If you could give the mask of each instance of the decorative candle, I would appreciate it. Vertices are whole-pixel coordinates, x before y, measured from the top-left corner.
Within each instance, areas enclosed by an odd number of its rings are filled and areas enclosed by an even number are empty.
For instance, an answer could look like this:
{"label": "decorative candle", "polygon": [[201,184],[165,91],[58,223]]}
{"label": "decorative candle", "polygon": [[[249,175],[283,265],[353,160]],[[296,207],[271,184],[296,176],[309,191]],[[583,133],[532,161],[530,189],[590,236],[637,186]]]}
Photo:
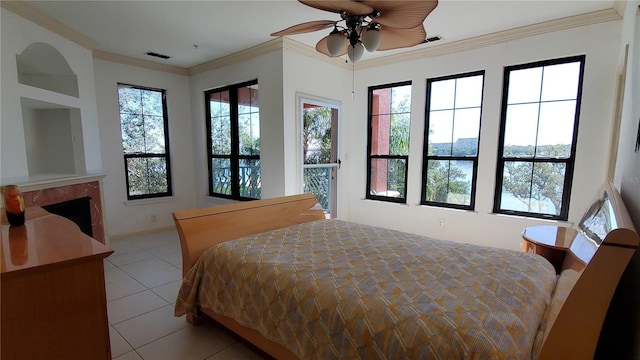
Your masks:
{"label": "decorative candle", "polygon": [[24,199],[17,185],[5,185],[3,189],[4,206],[9,224],[18,226],[24,224],[25,220],[25,210]]}

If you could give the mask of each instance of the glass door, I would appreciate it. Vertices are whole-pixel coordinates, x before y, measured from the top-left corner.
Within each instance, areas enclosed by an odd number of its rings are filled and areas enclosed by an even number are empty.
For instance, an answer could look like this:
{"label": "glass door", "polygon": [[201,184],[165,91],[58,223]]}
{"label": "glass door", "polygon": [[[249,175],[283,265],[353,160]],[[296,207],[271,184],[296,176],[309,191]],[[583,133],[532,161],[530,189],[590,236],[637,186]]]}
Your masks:
{"label": "glass door", "polygon": [[300,102],[302,125],[302,191],[314,194],[321,205],[328,218],[335,218],[337,209],[337,178],[340,161],[337,155],[339,105],[303,98]]}

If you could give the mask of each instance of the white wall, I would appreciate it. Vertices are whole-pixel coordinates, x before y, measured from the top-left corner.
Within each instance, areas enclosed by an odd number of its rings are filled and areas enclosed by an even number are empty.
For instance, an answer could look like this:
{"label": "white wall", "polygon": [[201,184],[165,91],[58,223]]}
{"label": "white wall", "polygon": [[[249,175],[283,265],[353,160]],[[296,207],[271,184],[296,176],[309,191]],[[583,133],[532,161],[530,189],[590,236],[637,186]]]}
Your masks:
{"label": "white wall", "polygon": [[100,137],[97,117],[93,61],[91,51],[58,35],[28,21],[1,7],[1,41],[2,45],[1,62],[1,84],[2,88],[0,128],[1,146],[0,150],[1,176],[4,184],[10,181],[26,181],[29,174],[27,163],[26,147],[22,117],[21,94],[44,94],[49,99],[55,100],[61,98],[57,94],[47,91],[32,91],[29,87],[18,85],[16,55],[24,51],[26,47],[35,42],[44,42],[56,48],[64,57],[77,77],[80,96],[76,101],[82,120],[82,131],[86,169],[86,173],[99,173],[103,170],[100,149]]}
{"label": "white wall", "polygon": [[343,169],[347,169],[350,165],[345,143],[348,139],[345,134],[348,124],[352,120],[353,102],[351,98],[352,80],[352,72],[346,69],[318,59],[312,58],[290,50],[285,50],[283,61],[284,72],[283,93],[284,110],[283,114],[285,146],[285,193],[289,195],[301,192],[302,157],[301,153],[302,147],[301,129],[302,125],[300,117],[301,111],[298,106],[298,96],[304,96],[332,101],[340,104],[338,131],[338,158],[343,162],[338,172],[338,181],[337,190],[338,206],[337,213],[340,218],[347,210],[348,202],[339,200],[344,197],[348,188],[348,180]]}
{"label": "white wall", "polygon": [[274,51],[246,61],[193,75],[191,77],[192,140],[194,144],[195,184],[196,202],[198,206],[209,206],[227,201],[207,196],[208,192],[208,168],[206,154],[206,136],[204,91],[229,85],[257,79],[259,87],[260,123],[260,155],[262,190],[262,198],[281,196],[285,194],[285,157],[282,89],[283,85],[283,67],[281,51]]}
{"label": "white wall", "polygon": [[[576,167],[570,203],[569,222],[577,222],[606,176],[606,170],[615,74],[618,59],[614,56],[619,50],[620,20],[516,40],[465,52],[364,69],[356,73],[356,95],[353,119],[346,124],[347,148],[351,164],[348,170],[349,188],[343,200],[349,202],[348,220],[398,229],[439,238],[519,250],[521,241],[520,232],[527,226],[541,223],[540,220],[492,214],[499,128],[503,70],[505,66],[582,54],[586,54],[586,60],[579,133],[577,143]],[[427,78],[473,71],[486,70],[479,154],[479,165],[475,212],[420,206],[422,155],[426,85]],[[407,200],[407,205],[365,200],[366,176],[367,117],[367,86],[410,80],[413,84]],[[444,229],[438,226],[439,218],[444,220]]]}
{"label": "white wall", "polygon": [[[195,193],[193,185],[196,180],[196,172],[194,168],[193,138],[191,118],[191,108],[189,86],[189,77],[146,69],[95,59],[95,86],[98,103],[98,113],[102,145],[100,150],[106,176],[103,181],[107,228],[109,236],[115,236],[169,226],[173,226],[172,211],[195,207]],[[173,196],[170,198],[127,201],[126,192],[126,185],[119,111],[117,86],[118,82],[128,84],[162,89],[166,89],[169,124],[170,154]],[[156,216],[156,223],[151,220],[152,214]]]}

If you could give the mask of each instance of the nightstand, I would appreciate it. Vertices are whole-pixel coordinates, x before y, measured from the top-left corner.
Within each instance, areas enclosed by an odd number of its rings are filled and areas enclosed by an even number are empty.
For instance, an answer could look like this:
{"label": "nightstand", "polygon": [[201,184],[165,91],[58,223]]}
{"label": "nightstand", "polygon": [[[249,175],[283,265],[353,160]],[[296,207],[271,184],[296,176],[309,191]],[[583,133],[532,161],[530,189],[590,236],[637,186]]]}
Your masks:
{"label": "nightstand", "polygon": [[566,252],[569,247],[578,233],[576,229],[567,227],[549,225],[529,226],[522,233],[523,242],[522,245],[522,251],[537,254],[546,258],[554,267],[557,274],[561,270]]}

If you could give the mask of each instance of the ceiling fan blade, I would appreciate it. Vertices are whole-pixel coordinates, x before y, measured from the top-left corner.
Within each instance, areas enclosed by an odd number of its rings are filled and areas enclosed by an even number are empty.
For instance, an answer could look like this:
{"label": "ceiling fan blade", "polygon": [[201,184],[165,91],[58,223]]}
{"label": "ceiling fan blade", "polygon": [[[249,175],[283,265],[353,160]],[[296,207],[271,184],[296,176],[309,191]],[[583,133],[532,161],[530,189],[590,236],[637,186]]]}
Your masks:
{"label": "ceiling fan blade", "polygon": [[351,15],[367,15],[372,13],[375,10],[362,2],[351,0],[297,0],[301,3],[314,8],[321,10],[337,13],[345,12]]}
{"label": "ceiling fan blade", "polygon": [[335,26],[337,21],[327,20],[317,20],[294,25],[290,27],[280,31],[272,33],[271,36],[280,36],[298,34],[312,32],[327,29]]}
{"label": "ceiling fan blade", "polygon": [[[327,36],[323,37],[316,45],[316,49],[317,51],[330,57],[333,57],[329,51],[328,49],[327,40],[329,36],[328,34]],[[347,39],[345,35],[343,34],[345,45],[343,49],[340,53],[336,55],[336,57],[341,56],[347,53]]]}
{"label": "ceiling fan blade", "polygon": [[423,25],[421,23],[419,26],[409,29],[402,29],[387,27],[381,27],[380,32],[381,41],[377,50],[380,51],[410,47],[424,43],[426,38],[426,32]]}
{"label": "ceiling fan blade", "polygon": [[438,0],[417,1],[413,0],[405,1],[396,1],[388,0],[384,1],[378,0],[365,0],[360,3],[370,6],[381,14],[372,20],[382,25],[395,28],[410,29],[422,24],[426,18],[437,6]]}

